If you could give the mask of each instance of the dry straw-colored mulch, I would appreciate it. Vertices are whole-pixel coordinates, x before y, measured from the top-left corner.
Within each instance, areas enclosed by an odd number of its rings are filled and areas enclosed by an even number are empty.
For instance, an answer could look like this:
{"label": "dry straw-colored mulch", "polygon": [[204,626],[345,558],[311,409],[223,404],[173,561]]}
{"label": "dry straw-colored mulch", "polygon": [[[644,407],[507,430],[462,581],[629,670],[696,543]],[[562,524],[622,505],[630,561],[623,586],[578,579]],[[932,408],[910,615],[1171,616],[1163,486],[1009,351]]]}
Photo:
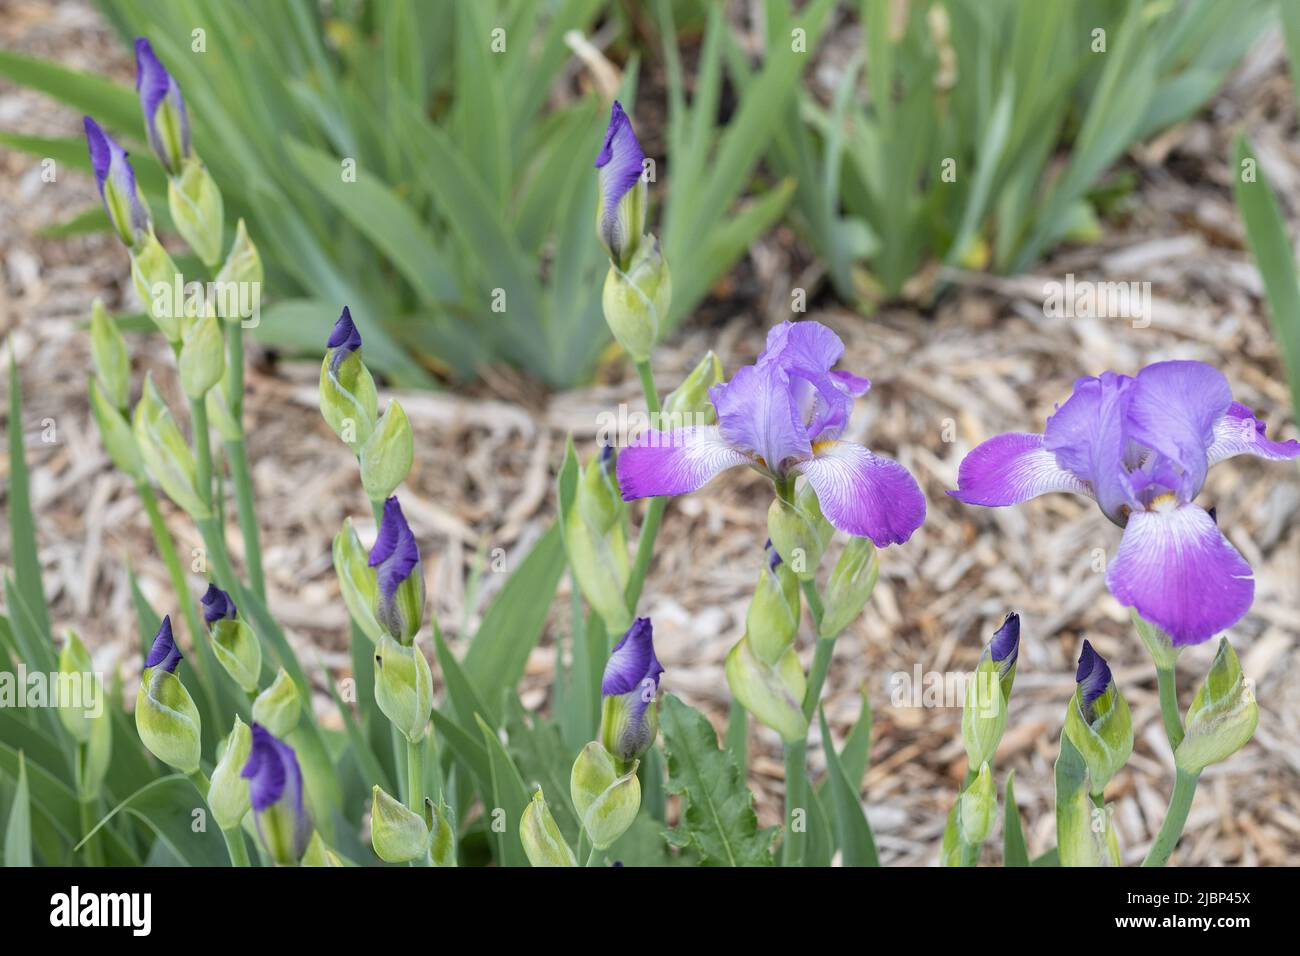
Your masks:
{"label": "dry straw-colored mulch", "polygon": [[[847,435],[900,460],[920,479],[929,500],[928,522],[907,545],[886,550],[874,602],[840,640],[827,687],[827,714],[838,741],[857,714],[860,687],[875,707],[874,754],[864,796],[885,863],[932,864],[964,761],[957,710],[891,704],[896,674],[967,671],[1008,608],[1023,615],[1020,666],[998,772],[1013,769],[1032,854],[1053,845],[1052,764],[1080,641],[1087,636],[1108,658],[1133,710],[1138,739],[1132,760],[1108,790],[1127,863],[1140,860],[1162,818],[1173,771],[1160,723],[1153,668],[1095,563],[1117,545],[1118,532],[1087,502],[1058,495],[1001,511],[965,508],[946,497],[963,454],[984,437],[1006,430],[1038,430],[1077,376],[1177,357],[1203,359],[1224,369],[1239,399],[1258,409],[1281,437],[1300,435],[1230,193],[1229,140],[1237,129],[1249,130],[1294,222],[1300,171],[1293,102],[1279,41],[1271,37],[1205,112],[1129,158],[1140,183],[1127,211],[1096,245],[1062,250],[1028,277],[926,276],[918,292],[944,279],[950,288],[932,310],[889,306],[866,320],[836,307],[811,313],[844,337],[844,366],[873,379]],[[131,484],[111,469],[89,418],[85,394],[90,352],[83,326],[93,296],[125,305],[125,256],[106,236],[49,241],[36,232],[94,201],[94,185],[74,174],[44,184],[31,157],[0,152],[0,327],[21,370],[42,564],[56,623],[79,629],[102,667],[137,667],[128,567],[157,609],[176,609]],[[554,516],[553,481],[567,432],[589,453],[600,413],[639,402],[635,375],[614,365],[596,386],[544,397],[512,373],[492,369],[470,394],[402,394],[417,435],[417,457],[402,499],[423,551],[432,609],[449,635],[462,642],[505,578],[488,570],[472,595],[464,582],[496,547],[514,564]],[[1241,753],[1205,774],[1175,863],[1188,864],[1300,863],[1300,604],[1300,472],[1243,457],[1214,469],[1203,498],[1257,574],[1255,607],[1231,636],[1257,686],[1262,713],[1257,736]],[[372,528],[353,462],[315,409],[315,363],[275,363],[258,352],[248,379],[247,416],[271,605],[309,664],[344,674],[346,621],[331,567],[329,542],[345,515],[354,516],[365,539]],[[766,489],[755,473],[728,473],[703,491],[670,504],[642,610],[653,617],[666,688],[723,720],[728,698],[721,662],[740,632],[765,535]],[[787,232],[762,239],[698,318],[666,343],[653,360],[660,388],[668,389],[710,347],[730,370],[756,356],[768,326],[789,317],[790,288],[817,289],[818,276]],[[0,3],[0,43],[126,78],[131,63],[86,4]],[[1122,320],[1044,317],[1044,284],[1069,274],[1086,280],[1150,281],[1154,297],[1150,328]],[[78,117],[29,93],[0,84],[0,127],[48,135],[75,133]],[[779,821],[782,786],[779,741],[761,727],[751,734],[751,781],[763,823]],[[567,578],[548,632],[527,668],[525,703],[545,708],[553,669],[552,635],[564,632]],[[176,394],[169,351],[156,335],[132,339],[137,383],[149,369]],[[1209,644],[1183,654],[1180,684],[1184,706],[1213,654]],[[185,549],[200,545],[188,519],[167,504],[168,524]],[[41,441],[46,419],[55,423],[56,442]],[[820,772],[822,756],[815,738],[809,759]],[[7,537],[0,542],[0,566],[9,564]]]}

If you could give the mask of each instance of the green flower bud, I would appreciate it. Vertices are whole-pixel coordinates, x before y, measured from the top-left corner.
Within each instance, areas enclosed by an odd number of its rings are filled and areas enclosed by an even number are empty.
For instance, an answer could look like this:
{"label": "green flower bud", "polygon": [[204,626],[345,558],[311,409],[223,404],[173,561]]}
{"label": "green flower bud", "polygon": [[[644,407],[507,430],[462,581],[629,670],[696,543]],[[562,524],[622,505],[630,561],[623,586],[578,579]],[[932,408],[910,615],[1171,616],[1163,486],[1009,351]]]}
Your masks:
{"label": "green flower bud", "polygon": [[622,272],[615,266],[610,267],[603,287],[602,304],[605,318],[614,336],[633,360],[639,362],[646,361],[668,316],[672,291],[671,276],[660,250],[658,240],[647,235],[638,246],[629,268]]}
{"label": "green flower bud", "polygon": [[992,762],[1007,723],[1007,702],[1002,689],[999,664],[985,653],[966,688],[962,720],[962,734],[968,757],[968,766],[973,768]]}
{"label": "green flower bud", "polygon": [[457,867],[454,825],[451,818],[451,811],[441,798],[437,807],[427,797],[424,802],[424,810],[425,824],[430,833],[429,852],[429,862],[434,867]]}
{"label": "green flower bud", "polygon": [[791,646],[797,633],[801,606],[798,579],[769,542],[766,560],[758,578],[746,618],[746,633],[749,646],[754,655],[763,663],[770,666],[776,664]]}
{"label": "green flower bud", "polygon": [[191,774],[199,768],[201,749],[200,717],[194,702],[177,675],[159,666],[144,669],[135,707],[135,722],[140,739],[151,753],[164,763],[184,774]]}
{"label": "green flower bud", "polygon": [[71,736],[80,743],[89,742],[91,734],[92,715],[97,706],[100,690],[89,653],[75,631],[69,629],[65,632],[64,643],[58,658],[59,673],[54,703],[61,723]]}
{"label": "green flower bud", "polygon": [[378,598],[378,584],[375,570],[368,563],[368,553],[362,545],[352,524],[351,518],[346,518],[343,527],[335,537],[333,544],[333,562],[342,597],[352,619],[367,637],[376,642],[387,633],[376,617],[375,610]]}
{"label": "green flower bud", "polygon": [[375,698],[380,709],[394,726],[412,743],[417,743],[424,737],[432,707],[432,676],[426,657],[415,645],[403,646],[385,633],[377,643],[375,658]]}
{"label": "green flower bud", "polygon": [[252,738],[250,728],[236,715],[232,730],[223,743],[216,766],[212,774],[207,801],[215,821],[222,830],[233,830],[238,828],[251,806],[249,784],[241,776],[241,772],[247,763],[251,752]]}
{"label": "green flower bud", "polygon": [[565,840],[547,806],[542,790],[538,788],[525,810],[520,820],[520,840],[532,867],[576,867],[577,863],[573,852]]}
{"label": "green flower bud", "polygon": [[337,372],[331,372],[329,355],[323,360],[320,381],[320,408],[323,416],[341,440],[358,453],[373,433],[377,415],[377,395],[372,376],[362,361],[360,351],[352,353],[340,363]]}
{"label": "green flower bud", "polygon": [[1076,690],[1067,709],[1064,732],[1087,765],[1091,794],[1100,795],[1109,781],[1129,759],[1133,745],[1132,721],[1128,704],[1113,681],[1107,664],[1085,640],[1080,660]]}
{"label": "green flower bud", "polygon": [[241,440],[243,436],[241,427],[234,417],[225,398],[222,384],[218,383],[208,390],[205,400],[205,406],[210,425],[215,429],[223,440],[228,442]]}
{"label": "green flower bud", "polygon": [[105,449],[116,468],[137,481],[144,476],[144,466],[137,443],[128,420],[112,403],[105,393],[97,379],[91,379],[89,387],[91,410]]}
{"label": "green flower bud", "polygon": [[615,471],[613,448],[607,445],[599,455],[590,461],[583,472],[577,488],[575,501],[584,521],[594,534],[601,535],[607,533],[618,521],[626,506],[622,500]]}
{"label": "green flower bud", "polygon": [[803,713],[802,704],[806,689],[806,678],[792,645],[774,666],[764,663],[754,654],[747,637],[741,639],[728,654],[725,665],[725,674],[734,697],[760,722],[776,731],[786,743],[805,740],[809,723]]}
{"label": "green flower bud", "polygon": [[371,501],[380,501],[389,497],[406,476],[413,462],[413,436],[409,421],[399,402],[393,399],[366,442],[362,447],[359,455],[362,484]]}
{"label": "green flower bud", "polygon": [[[82,761],[79,766],[77,783],[79,798],[84,801],[92,800],[100,795],[103,783],[108,771],[112,756],[112,726],[109,713],[105,710],[90,721],[90,738],[86,745]],[[97,692],[101,698],[104,692],[101,682],[98,686]]]}
{"label": "green flower bud", "polygon": [[658,429],[664,431],[695,425],[710,425],[716,423],[716,411],[709,396],[709,389],[723,381],[724,373],[721,362],[711,349],[676,389],[664,399]]}
{"label": "green flower bud", "polygon": [[1057,836],[1060,865],[1064,867],[1094,867],[1121,866],[1121,859],[1117,836],[1111,822],[1111,806],[1098,807],[1082,789],[1062,801],[1058,797],[1057,814]]}
{"label": "green flower bud", "polygon": [[640,785],[636,773],[639,762],[634,760],[625,774],[619,774],[614,758],[600,742],[592,741],[585,746],[576,759],[571,772],[571,797],[584,829],[595,848],[602,850],[608,848],[631,826],[639,810],[641,799]]}
{"label": "green flower bud", "polygon": [[562,515],[561,528],[570,569],[589,605],[601,616],[610,634],[624,633],[631,624],[632,617],[625,600],[625,592],[630,572],[630,563],[625,532],[620,518],[623,508],[614,473],[612,449],[606,448],[599,457],[587,465],[580,479],[573,504]]}
{"label": "green flower bud", "polygon": [[793,504],[779,497],[773,500],[768,512],[768,526],[769,536],[778,553],[800,580],[812,580],[821,561],[825,549],[834,531],[823,516],[815,494],[806,483],[796,495]]}
{"label": "green flower bud", "polygon": [[[212,649],[216,658],[228,675],[247,693],[256,692],[259,683],[262,665],[262,650],[258,638],[247,624],[237,619],[219,619],[212,624],[210,633]],[[289,685],[296,691],[296,687],[289,680]],[[268,730],[273,727],[268,723]]]}
{"label": "green flower bud", "polygon": [[1252,681],[1244,676],[1237,655],[1225,637],[1220,644],[1210,669],[1198,690],[1187,712],[1185,735],[1175,753],[1176,767],[1188,774],[1199,774],[1205,767],[1222,761],[1242,747],[1252,736],[1258,723],[1259,714]]}
{"label": "green flower bud", "polygon": [[130,364],[125,341],[115,322],[109,316],[100,298],[93,301],[90,327],[92,355],[96,375],[106,398],[115,409],[125,412],[129,402],[129,382]]}
{"label": "green flower bud", "polygon": [[131,274],[133,284],[146,312],[173,345],[182,340],[183,303],[175,301],[174,289],[179,272],[174,262],[153,233],[149,233],[131,252]]}
{"label": "green flower bud", "polygon": [[[221,269],[216,278],[218,285],[242,285],[260,288],[264,280],[263,266],[257,248],[248,235],[243,218],[239,218],[233,244]],[[220,317],[228,321],[241,321],[252,317],[251,315],[227,314],[223,311]],[[218,302],[224,304],[220,296]]]}
{"label": "green flower bud", "polygon": [[171,177],[168,183],[168,199],[171,216],[177,230],[206,266],[213,269],[220,260],[223,237],[223,205],[220,189],[197,156],[191,155],[182,165],[179,176]]}
{"label": "green flower bud", "polygon": [[825,597],[825,606],[819,636],[823,639],[834,639],[860,614],[874,591],[879,575],[879,558],[874,544],[867,538],[851,537],[835,566],[829,580]]}
{"label": "green flower bud", "polygon": [[182,387],[188,397],[194,400],[202,400],[209,390],[220,381],[225,369],[224,339],[215,314],[208,314],[194,320],[184,331],[182,347],[178,357],[179,375]]}
{"label": "green flower bud", "polygon": [[430,838],[429,830],[424,819],[375,785],[372,790],[371,823],[371,842],[376,855],[387,863],[403,863],[422,858],[428,850]]}
{"label": "green flower bud", "polygon": [[305,853],[299,865],[303,867],[343,867],[344,863],[338,855],[328,848],[318,831],[313,831]]}
{"label": "green flower bud", "polygon": [[253,722],[263,725],[273,737],[283,738],[296,728],[301,716],[302,702],[299,688],[284,668],[280,668],[273,682],[256,697],[252,709]]}
{"label": "green flower bud", "polygon": [[151,376],[147,376],[141,398],[135,409],[133,426],[136,442],[148,472],[174,502],[196,519],[207,518],[208,510],[197,489],[195,465],[188,445],[167,406],[153,383]]}
{"label": "green flower bud", "polygon": [[990,833],[995,813],[997,800],[991,772],[988,763],[983,763],[976,778],[963,793],[960,800],[960,819],[962,836],[967,844],[976,845],[983,843]]}

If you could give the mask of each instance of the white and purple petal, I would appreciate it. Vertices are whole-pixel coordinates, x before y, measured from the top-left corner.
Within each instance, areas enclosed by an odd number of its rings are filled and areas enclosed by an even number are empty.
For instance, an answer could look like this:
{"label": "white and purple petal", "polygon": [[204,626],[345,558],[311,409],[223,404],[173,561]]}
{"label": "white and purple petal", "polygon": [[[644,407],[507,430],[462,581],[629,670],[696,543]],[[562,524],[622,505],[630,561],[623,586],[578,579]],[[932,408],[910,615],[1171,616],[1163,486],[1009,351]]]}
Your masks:
{"label": "white and purple petal", "polygon": [[1183,502],[1192,500],[1202,487],[1208,467],[1207,451],[1214,439],[1214,426],[1232,402],[1229,384],[1221,372],[1205,363],[1179,360],[1156,363],[1142,369],[1135,378],[1128,410],[1129,435],[1134,441],[1161,454],[1179,466],[1183,476],[1176,487],[1171,488]]}
{"label": "white and purple petal", "polygon": [[1122,525],[1126,509],[1139,506],[1129,481],[1126,463],[1131,444],[1128,432],[1128,409],[1132,400],[1133,378],[1105,371],[1101,376],[1078,379],[1075,383],[1072,395],[1047,421],[1043,446],[1054,454],[1058,465],[1089,485],[1104,513],[1113,521]]}
{"label": "white and purple petal", "polygon": [[1271,460],[1288,460],[1300,457],[1300,440],[1273,441],[1267,438],[1264,424],[1244,405],[1234,401],[1213,425],[1213,440],[1207,451],[1207,457],[1210,465],[1237,455],[1248,454]]}
{"label": "white and purple petal", "polygon": [[1155,510],[1134,512],[1128,520],[1117,554],[1107,569],[1107,585],[1118,600],[1169,634],[1175,646],[1204,642],[1237,622],[1251,607],[1255,585],[1249,565],[1221,533],[1211,515],[1195,504],[1176,504],[1171,496],[1167,503],[1158,503]]}
{"label": "white and purple petal", "polygon": [[833,527],[852,535],[869,538],[877,547],[906,542],[925,519],[925,497],[913,476],[898,462],[878,456],[859,444],[835,440],[817,445],[814,456],[798,464],[797,468],[813,487],[824,515]]}
{"label": "white and purple petal", "polygon": [[784,368],[774,363],[744,366],[727,382],[710,388],[710,397],[717,413],[719,433],[729,446],[761,460],[761,464],[775,475],[783,475],[787,464],[793,459],[804,459],[811,455],[811,444],[797,404],[789,375]]}
{"label": "white and purple petal", "polygon": [[629,501],[641,498],[683,494],[695,491],[725,469],[750,462],[750,458],[724,441],[718,426],[691,426],[667,432],[650,429],[644,432],[619,453],[616,462],[617,477],[623,499]]}
{"label": "white and purple petal", "polygon": [[594,165],[599,170],[600,214],[598,231],[602,240],[616,259],[621,259],[625,251],[641,237],[630,233],[637,225],[626,221],[619,214],[619,205],[624,196],[635,187],[643,172],[645,156],[633,129],[631,122],[617,99],[612,106],[610,119],[604,139]]}
{"label": "white and purple petal", "polygon": [[1030,433],[1004,433],[982,443],[966,455],[959,466],[957,490],[948,492],[951,496],[968,505],[995,507],[1014,505],[1050,492],[1067,492],[1092,496],[1090,486],[1073,473],[1061,467],[1055,454],[1044,448],[1044,436]]}

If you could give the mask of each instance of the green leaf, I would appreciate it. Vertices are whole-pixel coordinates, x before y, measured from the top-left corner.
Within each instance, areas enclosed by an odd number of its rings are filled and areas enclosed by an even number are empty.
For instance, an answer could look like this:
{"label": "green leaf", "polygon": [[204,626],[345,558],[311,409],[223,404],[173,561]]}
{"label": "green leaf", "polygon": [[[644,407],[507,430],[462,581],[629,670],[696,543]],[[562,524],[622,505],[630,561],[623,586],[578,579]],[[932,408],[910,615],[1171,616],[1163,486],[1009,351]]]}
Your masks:
{"label": "green leaf", "polygon": [[772,847],[775,829],[760,830],[752,805],[752,795],[745,785],[733,760],[718,748],[717,736],[707,718],[672,695],[665,695],[661,703],[660,716],[668,762],[668,791],[683,798],[680,822],[669,838],[679,847],[691,846],[700,852],[706,865],[739,866],[774,866]]}
{"label": "green leaf", "polygon": [[492,788],[489,815],[495,820],[500,813],[505,827],[493,829],[497,846],[496,859],[501,866],[530,866],[517,830],[530,795],[517,768],[496,733],[480,716],[476,718],[483,737],[490,764]]}
{"label": "green leaf", "polygon": [[865,683],[860,690],[860,707],[859,716],[852,727],[839,757],[847,779],[856,790],[861,791],[870,762],[871,735],[873,722],[872,711]]}
{"label": "green leaf", "polygon": [[872,832],[857,791],[851,784],[834,746],[823,707],[819,711],[823,750],[827,764],[829,797],[833,807],[836,839],[842,854],[843,866],[879,866],[879,860]]}
{"label": "green leaf", "polygon": [[132,87],[113,83],[98,75],[66,68],[52,61],[30,57],[8,51],[0,51],[0,74],[18,85],[41,91],[80,112],[89,115],[115,133],[129,132],[135,133],[144,126],[137,97]]}
{"label": "green leaf", "polygon": [[1030,865],[1026,843],[1023,832],[1019,812],[1014,793],[1014,769],[1008,773],[1005,789],[1004,858],[1004,867],[1024,867]]}
{"label": "green leaf", "polygon": [[74,849],[79,850],[89,837],[98,832],[121,812],[145,824],[183,865],[203,867],[229,866],[229,856],[218,828],[210,822],[202,831],[194,828],[195,811],[201,809],[206,816],[208,810],[193,784],[183,774],[171,774],[146,784],[111,810],[81,841]]}
{"label": "green leaf", "polygon": [[[22,409],[21,388],[16,364],[11,350],[9,382],[10,395],[8,429],[9,433],[9,481],[7,506],[10,514],[11,555],[17,592],[39,633],[34,636],[48,643],[51,639],[51,630],[42,583],[30,494],[30,483],[25,455],[24,438],[25,429]],[[28,664],[49,664],[49,658],[28,657]]]}
{"label": "green leaf", "polygon": [[33,867],[32,847],[31,804],[24,756],[20,750],[19,755],[16,789],[6,828],[4,844],[4,867]]}

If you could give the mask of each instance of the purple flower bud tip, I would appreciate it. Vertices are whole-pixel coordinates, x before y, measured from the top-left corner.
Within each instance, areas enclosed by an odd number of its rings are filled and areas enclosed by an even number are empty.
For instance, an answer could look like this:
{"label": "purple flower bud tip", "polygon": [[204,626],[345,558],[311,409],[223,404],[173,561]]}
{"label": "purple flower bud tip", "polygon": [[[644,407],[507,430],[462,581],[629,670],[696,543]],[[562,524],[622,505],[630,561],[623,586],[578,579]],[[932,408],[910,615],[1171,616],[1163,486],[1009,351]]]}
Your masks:
{"label": "purple flower bud tip", "polygon": [[179,647],[175,641],[169,616],[165,616],[157,633],[145,662],[145,668],[161,667],[161,669],[173,674],[182,657]]}
{"label": "purple flower bud tip", "polygon": [[775,572],[776,568],[782,563],[782,559],[779,553],[774,547],[770,538],[768,538],[765,543],[764,548],[767,554],[768,564],[769,570]]}
{"label": "purple flower bud tip", "polygon": [[403,514],[396,495],[386,500],[378,536],[369,556],[369,566],[377,569],[377,576],[381,597],[391,599],[399,584],[408,577],[419,563],[420,556],[414,536]]}
{"label": "purple flower bud tip", "polygon": [[647,680],[652,681],[656,690],[663,670],[654,653],[652,624],[649,618],[637,618],[613,650],[604,672],[602,684],[602,696],[626,694],[635,691]]}
{"label": "purple flower bud tip", "polygon": [[99,125],[89,116],[84,116],[83,124],[92,166],[99,191],[103,194],[105,180],[109,172],[112,158],[110,140]]}
{"label": "purple flower bud tip", "polygon": [[1111,671],[1105,659],[1085,640],[1083,644],[1076,675],[1076,682],[1080,687],[1081,701],[1085,716],[1091,717],[1091,709],[1094,702],[1104,694],[1111,682]]}
{"label": "purple flower bud tip", "polygon": [[[136,88],[146,121],[147,133],[153,150],[168,173],[174,175],[179,172],[182,160],[190,154],[190,133],[187,110],[178,85],[152,50],[150,42],[145,37],[138,37],[134,44],[137,68]],[[165,100],[175,109],[175,117],[179,123],[179,143],[165,136],[158,123],[158,112]]]}
{"label": "purple flower bud tip", "polygon": [[343,348],[348,354],[362,347],[361,337],[351,317],[349,307],[344,306],[340,315],[334,326],[327,342],[327,347],[332,349]]}
{"label": "purple flower bud tip", "polygon": [[995,633],[989,645],[991,658],[996,662],[1000,663],[1004,672],[1012,666],[1017,661],[1020,630],[1020,623],[1019,614],[1010,611],[1006,616],[1002,625]]}
{"label": "purple flower bud tip", "polygon": [[204,610],[205,622],[209,627],[217,621],[223,619],[234,619],[237,615],[237,609],[233,601],[228,593],[220,589],[214,584],[210,584],[201,600]]}

